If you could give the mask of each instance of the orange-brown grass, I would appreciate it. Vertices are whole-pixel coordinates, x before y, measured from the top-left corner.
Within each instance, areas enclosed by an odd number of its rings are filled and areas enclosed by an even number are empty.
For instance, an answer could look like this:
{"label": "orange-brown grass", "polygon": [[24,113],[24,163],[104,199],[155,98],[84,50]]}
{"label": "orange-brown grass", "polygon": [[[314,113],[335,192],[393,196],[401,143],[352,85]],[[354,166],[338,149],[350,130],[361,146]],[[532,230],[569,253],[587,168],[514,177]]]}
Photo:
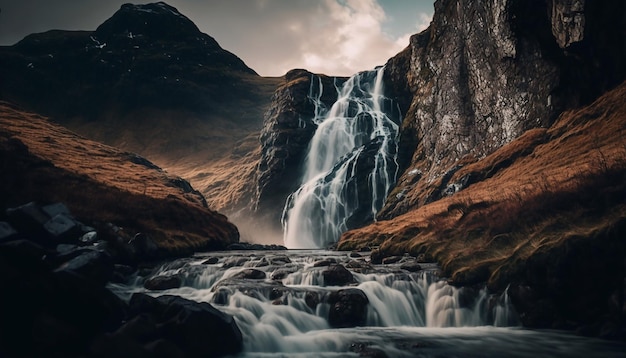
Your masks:
{"label": "orange-brown grass", "polygon": [[626,229],[626,116],[626,84],[623,84],[588,107],[562,114],[552,128],[532,130],[483,159],[466,165],[454,174],[451,183],[471,174],[473,184],[458,193],[416,208],[398,217],[345,233],[339,242],[339,249],[352,249],[367,245],[379,246],[386,254],[424,254],[438,261],[454,283],[462,284],[488,282],[493,289],[504,289],[507,282],[523,274],[525,262],[534,256],[557,252],[566,252],[575,246],[613,245],[615,240],[625,241],[616,234]]}
{"label": "orange-brown grass", "polygon": [[77,217],[92,223],[105,223],[110,222],[123,227],[125,235],[131,237],[137,232],[147,233],[163,248],[172,252],[187,252],[194,249],[223,247],[227,244],[238,240],[237,230],[224,216],[210,210],[203,205],[202,197],[192,192],[186,192],[174,183],[175,178],[161,170],[142,163],[133,153],[125,152],[81,137],[37,115],[22,111],[6,103],[0,103],[0,131],[2,199],[0,204],[4,207],[18,205],[28,201],[49,202],[64,202]]}
{"label": "orange-brown grass", "polygon": [[147,107],[126,114],[113,108],[104,110],[99,120],[87,120],[83,118],[62,119],[63,125],[84,136],[115,147],[141,154],[168,172],[186,179],[205,196],[211,208],[221,211],[239,207],[240,203],[249,200],[253,181],[252,176],[260,157],[258,135],[262,127],[264,114],[270,104],[272,94],[278,85],[284,82],[284,77],[264,77],[243,75],[241,80],[258,89],[258,99],[240,98],[221,104],[213,110],[203,113],[157,109]]}

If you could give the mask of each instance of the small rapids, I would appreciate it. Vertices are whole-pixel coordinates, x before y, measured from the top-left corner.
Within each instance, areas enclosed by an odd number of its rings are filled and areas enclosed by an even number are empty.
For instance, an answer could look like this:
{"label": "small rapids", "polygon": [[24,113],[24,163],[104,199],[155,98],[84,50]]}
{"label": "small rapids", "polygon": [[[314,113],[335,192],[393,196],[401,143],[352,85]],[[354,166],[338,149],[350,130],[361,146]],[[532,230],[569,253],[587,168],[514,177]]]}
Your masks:
{"label": "small rapids", "polygon": [[[607,346],[606,342],[578,337],[556,331],[535,331],[522,329],[506,294],[490,295],[485,289],[452,287],[438,277],[438,268],[433,264],[416,264],[415,259],[407,256],[392,264],[371,265],[368,254],[311,250],[285,251],[237,251],[208,253],[163,264],[144,276],[134,276],[124,284],[110,284],[110,289],[126,300],[135,292],[145,292],[154,296],[168,294],[208,303],[234,317],[243,335],[245,351],[237,357],[500,357],[567,357],[590,356],[619,357],[623,346]],[[151,291],[144,288],[144,282],[154,276],[177,276],[182,282],[181,287],[160,291]]]}

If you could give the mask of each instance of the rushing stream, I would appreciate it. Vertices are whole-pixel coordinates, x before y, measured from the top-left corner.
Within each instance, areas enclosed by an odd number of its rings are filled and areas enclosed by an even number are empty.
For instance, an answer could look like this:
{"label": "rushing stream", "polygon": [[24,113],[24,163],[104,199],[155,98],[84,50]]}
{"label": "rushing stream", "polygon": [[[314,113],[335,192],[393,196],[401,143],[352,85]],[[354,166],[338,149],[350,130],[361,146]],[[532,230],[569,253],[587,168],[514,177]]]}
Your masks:
{"label": "rushing stream", "polygon": [[[243,334],[245,351],[239,357],[546,357],[622,357],[624,346],[553,331],[533,331],[519,328],[516,316],[505,295],[491,296],[485,290],[453,287],[438,278],[436,265],[419,264],[411,257],[401,257],[398,262],[375,265],[371,264],[368,254],[309,250],[284,251],[237,251],[205,253],[163,264],[145,275],[132,277],[126,284],[110,284],[110,289],[127,300],[133,292],[146,292],[154,296],[171,294],[202,302],[208,302],[234,317]],[[162,291],[150,291],[143,287],[145,280],[155,276],[179,276],[182,281],[181,287]]]}

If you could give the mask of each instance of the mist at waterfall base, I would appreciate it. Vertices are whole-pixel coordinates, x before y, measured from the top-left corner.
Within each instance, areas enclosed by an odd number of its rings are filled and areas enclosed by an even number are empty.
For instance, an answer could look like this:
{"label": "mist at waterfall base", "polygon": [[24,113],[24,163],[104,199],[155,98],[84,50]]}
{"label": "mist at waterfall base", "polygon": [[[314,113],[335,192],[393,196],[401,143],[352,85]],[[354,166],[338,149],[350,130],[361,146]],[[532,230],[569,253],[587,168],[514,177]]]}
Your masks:
{"label": "mist at waterfall base", "polygon": [[[405,265],[415,260],[408,256],[392,264],[372,265],[368,253],[355,253],[315,250],[289,250],[285,251],[231,251],[206,253],[166,263],[153,269],[147,276],[132,276],[125,284],[109,283],[109,288],[126,300],[135,292],[144,292],[153,296],[176,295],[199,302],[207,302],[233,317],[242,333],[244,350],[238,357],[551,357],[622,357],[626,349],[625,344],[575,336],[564,332],[529,330],[519,327],[518,320],[506,294],[489,295],[485,289],[452,287],[438,277],[435,264],[426,264],[418,271],[407,270]],[[143,287],[144,280],[155,276],[178,276],[182,282],[181,287],[162,291],[150,291]],[[325,272],[336,266],[341,265],[350,272],[351,278],[342,283],[332,282]],[[366,297],[360,301],[331,298],[343,291]],[[338,310],[352,319],[353,324],[336,323]]]}
{"label": "mist at waterfall base", "polygon": [[[315,115],[311,122],[317,127],[309,146],[304,165],[301,185],[287,200],[283,213],[284,241],[285,246],[292,249],[326,248],[336,242],[341,234],[356,224],[372,221],[381,207],[398,174],[397,153],[397,140],[401,118],[398,106],[383,94],[383,66],[375,70],[360,72],[347,80],[340,88],[336,86],[338,98],[329,109],[321,100],[324,89],[320,77],[312,76],[308,99],[313,103]],[[302,121],[302,125],[307,125],[307,121]]]}

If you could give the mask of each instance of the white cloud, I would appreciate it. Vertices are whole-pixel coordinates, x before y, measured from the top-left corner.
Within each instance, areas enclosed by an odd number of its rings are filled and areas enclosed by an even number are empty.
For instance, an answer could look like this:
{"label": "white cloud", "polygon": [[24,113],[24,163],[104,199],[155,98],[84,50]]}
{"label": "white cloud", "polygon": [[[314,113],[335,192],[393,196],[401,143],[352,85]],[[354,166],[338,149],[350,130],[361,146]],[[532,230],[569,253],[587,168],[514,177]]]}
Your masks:
{"label": "white cloud", "polygon": [[[332,75],[349,75],[381,65],[409,44],[408,37],[428,26],[431,17],[415,10],[431,2],[427,0],[401,3],[376,0],[165,0],[194,22],[202,31],[215,38],[223,48],[234,53],[260,74],[266,76],[280,76],[294,68],[305,68],[312,71]],[[5,45],[16,42],[28,33],[47,30],[52,28],[93,30],[116,11],[125,0],[84,0],[74,6],[72,0],[55,0],[54,4],[43,0],[30,0],[26,2],[15,2],[3,7],[0,22],[0,38]],[[394,11],[395,18],[386,13],[381,3]],[[405,11],[417,11],[414,17]]]}
{"label": "white cloud", "polygon": [[[269,76],[279,76],[294,68],[304,68],[317,73],[346,76],[381,65],[408,45],[408,37],[426,27],[430,19],[422,14],[417,14],[415,28],[409,29],[410,33],[395,37],[383,32],[383,23],[388,19],[384,10],[376,0],[325,0],[321,1],[291,0],[289,6],[279,2],[257,0],[233,14],[232,21],[224,22],[214,17],[206,16],[205,22],[198,23],[201,29],[214,37],[225,48],[239,56],[252,68],[262,75]],[[222,18],[228,17],[226,6],[218,9],[213,4],[213,11],[222,11]],[[247,19],[239,24],[236,18]]]}

